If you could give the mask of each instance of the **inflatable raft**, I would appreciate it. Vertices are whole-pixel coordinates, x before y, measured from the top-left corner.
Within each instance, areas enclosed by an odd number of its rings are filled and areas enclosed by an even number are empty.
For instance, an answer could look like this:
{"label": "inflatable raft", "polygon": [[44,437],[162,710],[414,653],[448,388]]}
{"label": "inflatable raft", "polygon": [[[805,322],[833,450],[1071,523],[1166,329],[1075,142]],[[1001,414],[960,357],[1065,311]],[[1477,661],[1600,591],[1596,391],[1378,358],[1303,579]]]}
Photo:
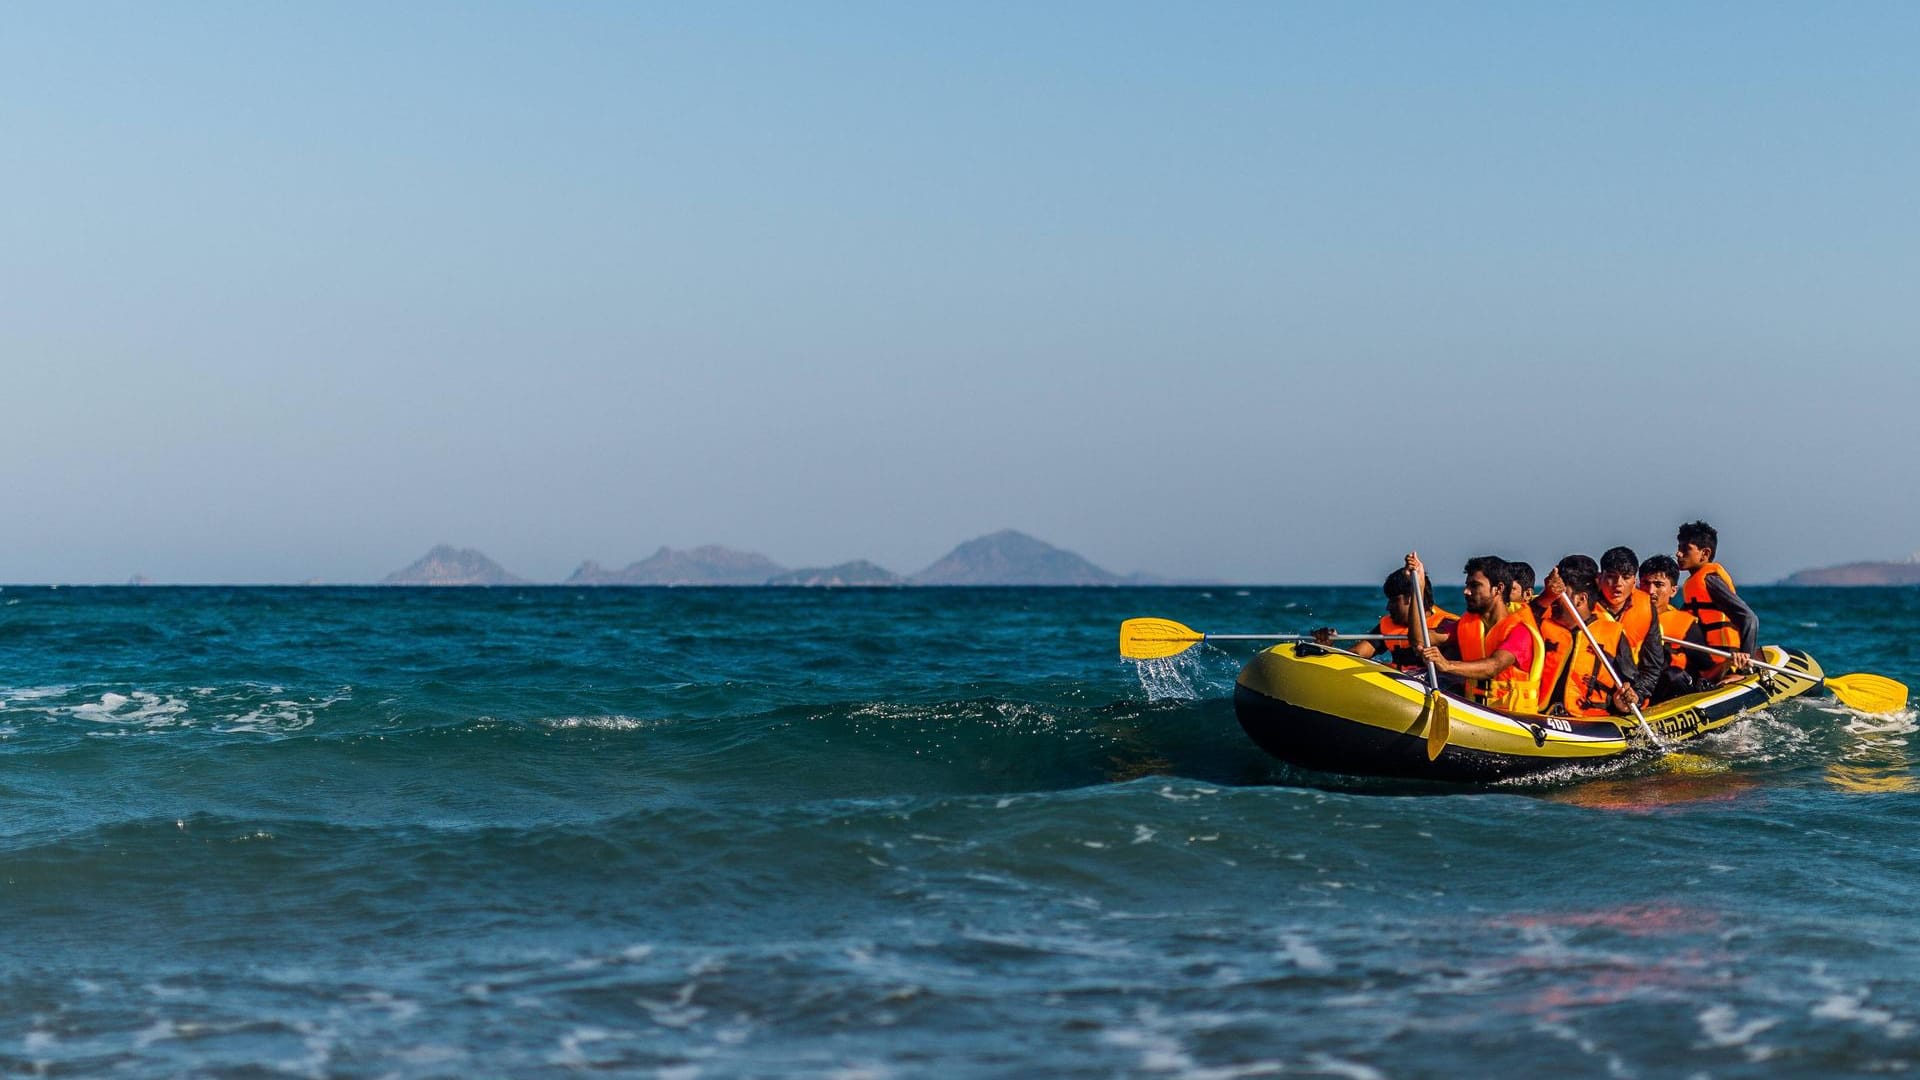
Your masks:
{"label": "inflatable raft", "polygon": [[[1427,741],[1427,688],[1421,677],[1335,649],[1300,643],[1277,646],[1257,654],[1242,668],[1235,690],[1236,715],[1249,737],[1270,754],[1299,767],[1346,774],[1452,781],[1482,781],[1522,776],[1617,758],[1647,746],[1635,720],[1569,718],[1501,712],[1448,696],[1450,719],[1445,746],[1429,761]],[[1733,723],[1752,712],[1819,687],[1825,673],[1806,653],[1767,645],[1763,658],[1789,673],[1764,671],[1706,692],[1678,698],[1643,710],[1649,725],[1667,745],[1685,741]]]}

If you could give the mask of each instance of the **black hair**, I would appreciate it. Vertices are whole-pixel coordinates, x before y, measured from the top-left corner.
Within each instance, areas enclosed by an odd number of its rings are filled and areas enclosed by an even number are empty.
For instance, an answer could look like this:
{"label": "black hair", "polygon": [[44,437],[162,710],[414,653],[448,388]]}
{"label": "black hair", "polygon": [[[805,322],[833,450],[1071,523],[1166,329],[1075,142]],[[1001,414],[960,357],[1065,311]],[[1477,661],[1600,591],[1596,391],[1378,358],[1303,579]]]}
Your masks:
{"label": "black hair", "polygon": [[1484,555],[1470,558],[1465,565],[1465,573],[1469,578],[1475,573],[1479,573],[1486,577],[1495,590],[1504,593],[1512,581],[1512,574],[1509,563],[1501,557],[1490,555]]}
{"label": "black hair", "polygon": [[1587,595],[1590,605],[1598,606],[1605,600],[1597,585],[1597,566],[1589,556],[1569,556],[1560,562],[1558,568],[1561,580],[1571,595]]}
{"label": "black hair", "polygon": [[1695,521],[1681,525],[1678,530],[1676,540],[1680,546],[1691,544],[1705,551],[1712,557],[1717,555],[1717,531],[1710,525],[1703,521]]}
{"label": "black hair", "polygon": [[1535,571],[1531,564],[1523,561],[1509,561],[1508,565],[1511,581],[1521,586],[1523,592],[1531,592],[1535,589],[1536,583]]}
{"label": "black hair", "polygon": [[1570,572],[1583,572],[1596,578],[1599,573],[1599,565],[1592,557],[1581,554],[1571,554],[1564,557],[1556,564],[1556,568],[1563,578]]}
{"label": "black hair", "polygon": [[[1402,596],[1413,597],[1412,573],[1404,566],[1387,576],[1383,584],[1383,593],[1389,599]],[[1427,609],[1433,608],[1435,602],[1432,583],[1429,575],[1424,578],[1424,602]]]}
{"label": "black hair", "polygon": [[1664,575],[1672,584],[1679,585],[1681,578],[1681,572],[1675,557],[1664,554],[1655,554],[1640,564],[1638,573],[1642,579],[1654,575]]}
{"label": "black hair", "polygon": [[1631,549],[1624,546],[1618,546],[1608,550],[1600,557],[1599,564],[1602,572],[1632,575],[1636,573],[1639,563],[1637,556]]}

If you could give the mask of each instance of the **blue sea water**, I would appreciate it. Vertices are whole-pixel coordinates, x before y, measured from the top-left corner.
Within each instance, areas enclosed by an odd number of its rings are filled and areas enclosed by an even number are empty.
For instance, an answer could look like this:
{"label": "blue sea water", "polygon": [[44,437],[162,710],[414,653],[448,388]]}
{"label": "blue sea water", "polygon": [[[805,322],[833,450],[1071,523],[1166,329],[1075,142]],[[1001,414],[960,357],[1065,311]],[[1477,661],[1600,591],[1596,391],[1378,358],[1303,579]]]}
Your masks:
{"label": "blue sea water", "polygon": [[[1547,784],[1430,788],[1296,772],[1264,755],[1236,727],[1231,679],[1254,647],[1207,647],[1141,667],[1116,657],[1117,623],[1151,613],[1222,633],[1365,627],[1379,598],[1368,589],[915,590],[50,588],[0,589],[0,1072],[40,1075],[357,1076],[1328,1076],[1822,1077],[1910,1072],[1920,1066],[1920,826],[1913,715],[1859,716],[1827,698],[1796,700],[1692,746],[1680,764],[1645,760]],[[1833,673],[1863,670],[1920,681],[1920,590],[1751,590],[1770,641],[1807,648]]]}

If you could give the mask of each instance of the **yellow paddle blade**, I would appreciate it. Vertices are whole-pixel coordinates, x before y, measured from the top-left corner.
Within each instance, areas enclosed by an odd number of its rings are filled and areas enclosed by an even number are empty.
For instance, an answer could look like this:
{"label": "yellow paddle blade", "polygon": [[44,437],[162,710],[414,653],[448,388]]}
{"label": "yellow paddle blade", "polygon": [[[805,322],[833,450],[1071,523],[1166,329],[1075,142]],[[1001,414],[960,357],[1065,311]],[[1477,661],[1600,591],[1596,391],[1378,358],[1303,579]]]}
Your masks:
{"label": "yellow paddle blade", "polygon": [[1204,635],[1176,621],[1156,618],[1133,618],[1121,623],[1119,645],[1121,656],[1131,659],[1155,659],[1177,655],[1203,640]]}
{"label": "yellow paddle blade", "polygon": [[1842,704],[1862,712],[1873,713],[1891,713],[1906,708],[1909,694],[1908,687],[1891,678],[1869,673],[1856,673],[1826,678],[1825,684]]}
{"label": "yellow paddle blade", "polygon": [[1427,730],[1427,755],[1430,761],[1435,760],[1446,746],[1450,732],[1450,710],[1447,699],[1436,692],[1429,695],[1429,714]]}
{"label": "yellow paddle blade", "polygon": [[1661,767],[1668,772],[1687,775],[1710,775],[1728,771],[1730,767],[1725,761],[1687,752],[1669,752],[1660,760]]}

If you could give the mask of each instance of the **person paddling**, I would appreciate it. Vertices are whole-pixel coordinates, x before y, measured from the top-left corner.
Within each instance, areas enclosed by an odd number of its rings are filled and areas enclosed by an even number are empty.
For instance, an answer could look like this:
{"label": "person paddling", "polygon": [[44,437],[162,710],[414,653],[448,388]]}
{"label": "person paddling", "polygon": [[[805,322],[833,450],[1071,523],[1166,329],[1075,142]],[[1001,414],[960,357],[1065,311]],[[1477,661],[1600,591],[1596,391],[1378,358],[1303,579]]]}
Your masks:
{"label": "person paddling", "polygon": [[[1404,566],[1388,576],[1382,585],[1387,607],[1371,632],[1387,638],[1378,644],[1364,640],[1353,644],[1351,651],[1360,657],[1371,658],[1381,653],[1391,653],[1391,663],[1406,670],[1423,667],[1424,663],[1409,637],[1414,601],[1413,577]],[[1426,607],[1426,622],[1431,639],[1437,642],[1450,640],[1458,617],[1434,604],[1432,582],[1425,579],[1422,593]],[[1333,640],[1331,630],[1315,631],[1315,638],[1325,644]]]}
{"label": "person paddling", "polygon": [[1558,596],[1565,591],[1564,580],[1566,574],[1581,574],[1587,577],[1597,577],[1598,565],[1591,557],[1581,554],[1571,554],[1562,558],[1549,573],[1541,592],[1532,606],[1545,649],[1542,683],[1544,705],[1551,697],[1549,689],[1558,684],[1560,673],[1579,633],[1559,612]]}
{"label": "person paddling", "polygon": [[1711,682],[1744,672],[1759,646],[1759,626],[1756,614],[1737,596],[1731,576],[1717,561],[1718,532],[1703,520],[1680,525],[1677,534],[1676,565],[1689,574],[1681,590],[1681,609],[1699,620],[1708,645],[1731,652],[1733,656],[1716,662],[1702,672],[1702,679]]}
{"label": "person paddling", "polygon": [[1597,582],[1602,598],[1602,608],[1619,624],[1633,647],[1635,662],[1633,674],[1621,673],[1629,679],[1643,700],[1652,695],[1662,675],[1670,666],[1667,648],[1660,634],[1652,632],[1656,621],[1650,596],[1637,586],[1639,559],[1629,547],[1617,546],[1606,551],[1600,558]]}
{"label": "person paddling", "polygon": [[[1642,562],[1639,569],[1639,586],[1649,597],[1661,635],[1665,638],[1697,645],[1708,644],[1698,619],[1672,605],[1681,576],[1678,564],[1672,556],[1657,554]],[[1669,664],[1657,682],[1648,701],[1657,703],[1706,689],[1694,674],[1711,659],[1707,654],[1692,651],[1676,645],[1668,645]]]}
{"label": "person paddling", "polygon": [[[1570,636],[1571,643],[1551,683],[1544,686],[1541,699],[1548,712],[1579,717],[1627,716],[1642,699],[1630,683],[1617,685],[1579,625],[1582,621],[1611,661],[1613,669],[1624,673],[1633,669],[1633,649],[1621,626],[1603,609],[1594,560],[1586,556],[1568,556],[1549,576],[1545,593],[1554,602],[1553,622]],[[1559,599],[1562,594],[1572,601],[1573,612]]]}
{"label": "person paddling", "polygon": [[[1465,680],[1465,696],[1471,701],[1508,712],[1538,713],[1543,645],[1529,612],[1511,610],[1508,599],[1511,576],[1505,560],[1491,555],[1475,557],[1465,564],[1466,583],[1462,593],[1468,611],[1457,620],[1448,654],[1436,645],[1419,651],[1422,659],[1433,664],[1440,673]],[[1407,556],[1407,570],[1424,578],[1425,572],[1415,552]]]}

